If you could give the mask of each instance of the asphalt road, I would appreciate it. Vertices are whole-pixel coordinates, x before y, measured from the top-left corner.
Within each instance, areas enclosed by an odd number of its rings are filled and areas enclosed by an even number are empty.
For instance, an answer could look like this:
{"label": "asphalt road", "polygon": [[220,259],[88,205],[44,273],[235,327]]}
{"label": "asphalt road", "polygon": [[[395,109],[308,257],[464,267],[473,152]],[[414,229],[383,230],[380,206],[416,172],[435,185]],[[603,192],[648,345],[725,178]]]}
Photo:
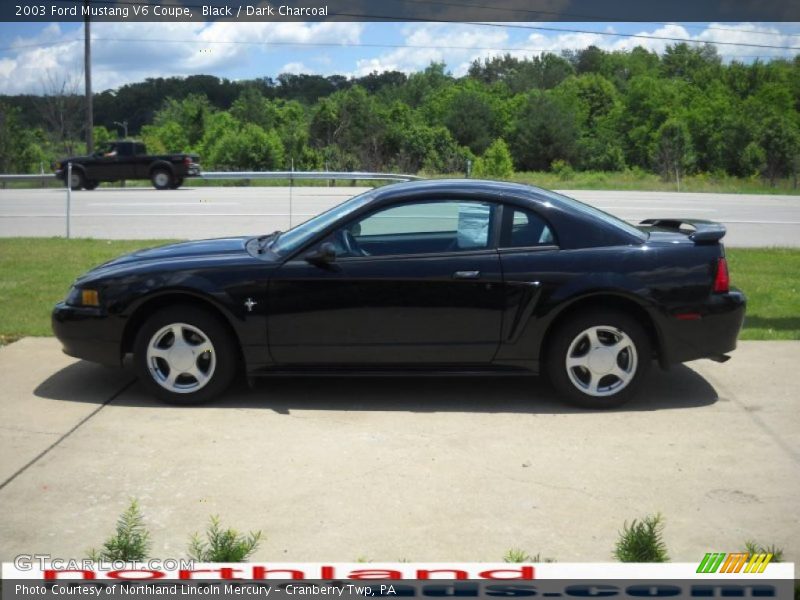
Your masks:
{"label": "asphalt road", "polygon": [[700,360],[665,372],[653,368],[638,398],[624,408],[606,413],[566,408],[537,378],[285,378],[261,380],[253,391],[241,386],[207,406],[174,407],[155,404],[127,370],[107,368],[65,357],[54,338],[27,338],[0,349],[3,389],[0,402],[0,561],[25,553],[78,559],[105,540],[132,496],[138,498],[152,536],[152,558],[184,558],[190,534],[204,529],[210,514],[241,531],[263,529],[264,539],[254,561],[354,561],[361,557],[378,561],[497,561],[512,547],[566,562],[609,561],[622,523],[659,511],[666,519],[664,539],[672,561],[697,563],[707,551],[740,551],[747,539],[784,548],[788,561],[800,557],[800,477],[800,416],[794,372],[800,359],[800,342],[742,342],[727,364]]}
{"label": "asphalt road", "polygon": [[[174,191],[159,191],[149,188],[103,188],[90,192],[84,191],[72,193],[71,234],[75,237],[126,239],[146,239],[169,238],[196,239],[234,235],[260,234],[278,229],[284,230],[360,192],[366,188],[322,187],[271,188],[257,187],[187,187]],[[800,196],[610,191],[581,191],[566,191],[566,193],[632,222],[654,217],[690,217],[721,221],[729,228],[725,243],[730,246],[800,246]],[[66,229],[66,193],[59,189],[0,190],[0,237],[19,236],[63,236]]]}

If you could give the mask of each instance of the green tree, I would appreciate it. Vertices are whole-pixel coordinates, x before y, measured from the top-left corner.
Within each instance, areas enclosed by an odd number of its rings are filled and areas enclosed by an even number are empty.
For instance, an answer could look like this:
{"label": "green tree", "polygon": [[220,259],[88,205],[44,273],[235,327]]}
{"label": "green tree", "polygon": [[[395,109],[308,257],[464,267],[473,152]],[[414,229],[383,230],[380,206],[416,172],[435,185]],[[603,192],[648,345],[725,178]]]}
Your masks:
{"label": "green tree", "polygon": [[750,176],[760,175],[765,170],[766,164],[766,154],[761,146],[755,142],[749,142],[742,152],[740,160],[741,170],[746,174]]}
{"label": "green tree", "polygon": [[518,170],[546,170],[556,160],[560,159],[571,163],[576,159],[579,150],[578,141],[579,133],[576,109],[560,98],[545,92],[532,92],[520,106],[512,124],[509,143]]}
{"label": "green tree", "polygon": [[230,110],[231,116],[242,123],[253,123],[266,130],[272,129],[276,127],[278,119],[277,110],[269,100],[267,100],[258,88],[254,86],[248,86],[243,90],[239,96],[233,103]]}
{"label": "green tree", "polygon": [[490,144],[498,131],[497,122],[497,111],[495,103],[486,91],[470,87],[465,89],[461,89],[447,99],[443,117],[443,123],[448,129],[459,144],[468,147],[475,153],[482,153]]}
{"label": "green tree", "polygon": [[513,162],[511,154],[507,145],[502,138],[499,138],[491,144],[480,158],[475,161],[474,173],[476,177],[494,178],[501,179],[509,177],[513,174]]}
{"label": "green tree", "polygon": [[674,177],[679,190],[681,177],[689,166],[693,163],[694,157],[691,137],[685,122],[674,118],[666,121],[658,130],[652,152],[654,164],[661,173],[663,178],[667,180]]}
{"label": "green tree", "polygon": [[796,122],[786,117],[771,117],[765,121],[760,134],[760,145],[764,151],[765,164],[764,173],[774,187],[777,178],[796,174],[797,168],[797,158],[800,153],[800,133]]}
{"label": "green tree", "polygon": [[16,107],[11,107],[0,101],[0,173],[24,173],[39,172],[50,167],[46,156],[45,149],[47,142],[45,134],[42,130],[24,127],[21,118],[21,110]]}
{"label": "green tree", "polygon": [[250,123],[242,125],[240,129],[228,129],[209,146],[208,153],[208,162],[215,168],[223,170],[275,170],[285,168],[284,151],[280,138],[274,130],[267,132],[257,125]]}
{"label": "green tree", "polygon": [[182,131],[181,138],[174,134],[172,142],[177,143],[178,139],[185,139],[188,148],[184,146],[181,150],[187,150],[194,147],[203,138],[206,120],[214,111],[207,97],[199,94],[191,94],[181,100],[169,98],[162,109],[155,115],[154,124],[158,127],[171,126],[176,123]]}

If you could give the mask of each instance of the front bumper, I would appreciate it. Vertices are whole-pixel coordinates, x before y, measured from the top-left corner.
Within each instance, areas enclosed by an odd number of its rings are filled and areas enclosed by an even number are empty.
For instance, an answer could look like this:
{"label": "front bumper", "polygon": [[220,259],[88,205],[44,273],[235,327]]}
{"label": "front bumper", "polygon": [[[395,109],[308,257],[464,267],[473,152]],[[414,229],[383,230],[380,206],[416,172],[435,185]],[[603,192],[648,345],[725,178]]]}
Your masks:
{"label": "front bumper", "polygon": [[64,353],[77,358],[108,365],[117,366],[121,365],[121,335],[112,324],[108,315],[101,308],[74,307],[61,302],[54,307],[51,318],[51,323],[54,334],[62,344]]}
{"label": "front bumper", "polygon": [[737,344],[737,339],[744,321],[746,306],[746,297],[740,290],[732,288],[730,292],[723,294],[714,294],[698,313],[700,318],[689,320],[679,319],[674,315],[667,316],[666,327],[662,327],[664,342],[665,363],[679,363],[697,359],[718,357],[735,349]]}

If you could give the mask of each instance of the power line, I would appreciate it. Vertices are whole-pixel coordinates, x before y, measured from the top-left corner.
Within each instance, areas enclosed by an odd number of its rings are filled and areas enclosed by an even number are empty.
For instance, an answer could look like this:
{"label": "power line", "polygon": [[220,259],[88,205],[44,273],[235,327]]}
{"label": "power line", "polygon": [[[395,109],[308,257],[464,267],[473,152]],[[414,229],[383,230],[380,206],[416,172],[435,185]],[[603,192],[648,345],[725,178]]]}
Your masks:
{"label": "power line", "polygon": [[[213,45],[240,45],[290,47],[328,47],[345,49],[350,48],[422,49],[441,50],[471,50],[501,52],[547,53],[557,54],[561,49],[549,48],[538,48],[523,46],[509,47],[479,46],[440,45],[408,44],[387,44],[355,42],[351,43],[329,42],[269,41],[231,40],[213,40],[150,38],[109,38],[93,37],[92,42],[111,43],[159,43]],[[77,39],[66,40],[0,48],[0,53],[14,50],[64,45],[81,42]],[[744,55],[732,53],[720,53],[720,56],[735,58],[782,58],[775,55]]]}

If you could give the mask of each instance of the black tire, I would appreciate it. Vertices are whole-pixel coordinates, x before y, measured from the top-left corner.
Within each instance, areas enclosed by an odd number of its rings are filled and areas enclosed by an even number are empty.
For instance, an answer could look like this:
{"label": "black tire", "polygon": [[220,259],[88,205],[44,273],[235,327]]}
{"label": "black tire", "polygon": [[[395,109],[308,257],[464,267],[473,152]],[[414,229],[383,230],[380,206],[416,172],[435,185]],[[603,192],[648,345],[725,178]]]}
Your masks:
{"label": "black tire", "polygon": [[[237,371],[238,353],[235,342],[230,332],[217,316],[206,310],[193,306],[179,305],[159,310],[147,319],[137,333],[133,350],[134,367],[138,377],[144,386],[150,393],[166,403],[187,405],[208,402],[223,393],[231,384]],[[173,349],[175,337],[171,332],[160,333],[174,325],[184,332],[183,340],[188,342],[191,354],[177,355],[177,361],[188,359],[185,369],[199,368],[204,374],[211,373],[205,383],[201,384],[200,380],[184,371],[176,376],[173,384],[169,384],[168,380],[173,368],[169,362],[170,358],[148,357],[148,349],[153,341],[157,351],[164,349],[168,354]],[[212,345],[210,351],[202,353],[203,338]],[[198,351],[192,350],[196,341]],[[182,391],[172,391],[180,387]]]}
{"label": "black tire", "polygon": [[178,189],[184,182],[184,178],[180,177],[175,177],[172,182],[170,186],[169,185],[170,189]]}
{"label": "black tire", "polygon": [[167,168],[156,168],[151,173],[151,181],[154,187],[158,190],[164,190],[169,189],[173,183],[173,175]]}
{"label": "black tire", "polygon": [[77,191],[83,188],[86,184],[86,180],[83,171],[80,169],[72,168],[72,178],[70,182],[70,186],[73,191]]}
{"label": "black tire", "polygon": [[[652,361],[652,347],[648,334],[638,320],[621,312],[607,309],[590,309],[570,316],[553,332],[545,358],[547,375],[559,395],[572,404],[585,408],[596,409],[607,409],[620,406],[632,398],[646,375]],[[573,363],[586,361],[588,366],[590,348],[594,348],[591,369],[581,365],[567,367],[567,357],[573,357]],[[621,377],[607,371],[618,367]],[[592,344],[589,331],[595,336],[596,343]],[[595,394],[590,392],[592,384],[596,385]]]}
{"label": "black tire", "polygon": [[93,190],[97,188],[100,182],[96,181],[92,180],[93,181],[87,181],[84,186],[86,190],[90,190],[89,191]]}

